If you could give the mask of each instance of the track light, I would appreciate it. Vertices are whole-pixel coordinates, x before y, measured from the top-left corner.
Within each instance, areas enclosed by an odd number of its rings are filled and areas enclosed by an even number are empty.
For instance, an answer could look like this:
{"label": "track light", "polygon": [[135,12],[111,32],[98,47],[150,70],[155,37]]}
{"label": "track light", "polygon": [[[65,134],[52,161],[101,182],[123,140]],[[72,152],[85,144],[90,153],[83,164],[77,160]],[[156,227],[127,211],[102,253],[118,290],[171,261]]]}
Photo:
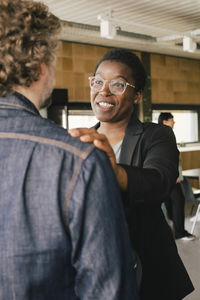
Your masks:
{"label": "track light", "polygon": [[116,29],[114,25],[108,20],[101,20],[100,29],[101,33],[101,37],[109,39],[113,39],[115,37],[116,33]]}
{"label": "track light", "polygon": [[111,19],[110,21],[108,17],[108,19],[104,16],[98,15],[98,20],[100,20],[100,31],[101,37],[109,39],[113,39],[115,37],[116,33],[116,27],[112,24]]}
{"label": "track light", "polygon": [[194,42],[192,38],[185,36],[183,39],[183,51],[191,52],[195,52],[195,51],[197,47],[196,42]]}

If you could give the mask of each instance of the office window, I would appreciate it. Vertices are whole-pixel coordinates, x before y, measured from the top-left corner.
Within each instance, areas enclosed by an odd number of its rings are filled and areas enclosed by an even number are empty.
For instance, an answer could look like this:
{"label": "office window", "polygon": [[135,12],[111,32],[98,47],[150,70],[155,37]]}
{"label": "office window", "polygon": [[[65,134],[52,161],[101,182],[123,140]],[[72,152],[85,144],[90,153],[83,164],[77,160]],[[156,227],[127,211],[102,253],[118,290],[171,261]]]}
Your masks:
{"label": "office window", "polygon": [[153,110],[152,113],[152,121],[156,123],[158,123],[158,117],[161,111],[164,112],[166,111],[171,112],[174,117],[175,124],[174,127],[174,132],[176,137],[177,143],[187,143],[198,142],[198,115],[197,111],[189,110]]}
{"label": "office window", "polygon": [[69,129],[74,128],[80,127],[82,128],[84,127],[88,128],[94,126],[98,121],[91,110],[69,110],[68,113],[68,127]]}

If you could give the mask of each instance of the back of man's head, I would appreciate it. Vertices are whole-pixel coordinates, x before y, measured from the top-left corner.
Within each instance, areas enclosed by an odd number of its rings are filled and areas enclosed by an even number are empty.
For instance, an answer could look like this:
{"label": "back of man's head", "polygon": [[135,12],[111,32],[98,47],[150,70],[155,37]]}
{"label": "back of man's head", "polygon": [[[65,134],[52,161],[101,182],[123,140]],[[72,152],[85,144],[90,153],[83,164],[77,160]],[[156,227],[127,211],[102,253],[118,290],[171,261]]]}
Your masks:
{"label": "back of man's head", "polygon": [[163,121],[168,121],[169,119],[173,119],[173,115],[169,112],[161,112],[158,118],[158,124],[163,124]]}
{"label": "back of man's head", "polygon": [[48,66],[53,59],[57,45],[56,35],[60,29],[60,22],[58,18],[51,13],[49,11],[47,6],[40,2],[16,0],[0,0],[0,96],[4,96],[10,92],[15,85],[19,85],[29,87],[33,82],[38,80],[40,75],[40,67],[42,63],[46,64]]}

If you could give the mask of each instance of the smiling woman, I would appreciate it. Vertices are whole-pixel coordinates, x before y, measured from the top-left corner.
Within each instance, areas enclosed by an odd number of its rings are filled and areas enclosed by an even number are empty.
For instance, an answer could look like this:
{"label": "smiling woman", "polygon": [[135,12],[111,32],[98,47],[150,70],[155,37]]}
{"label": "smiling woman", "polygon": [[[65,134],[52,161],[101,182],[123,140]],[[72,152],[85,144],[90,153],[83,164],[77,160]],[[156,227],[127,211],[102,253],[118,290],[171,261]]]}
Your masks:
{"label": "smiling woman", "polygon": [[99,122],[93,129],[78,129],[70,131],[73,136],[79,136],[84,143],[93,141],[96,146],[106,152],[112,165],[122,192],[124,208],[128,225],[133,248],[137,253],[142,265],[142,279],[140,289],[140,300],[146,300],[179,300],[183,298],[193,290],[193,286],[178,253],[172,234],[161,209],[161,204],[168,195],[175,184],[178,176],[178,153],[174,133],[169,127],[151,123],[141,123],[134,112],[135,104],[142,100],[142,93],[144,89],[146,76],[143,65],[137,56],[131,52],[123,49],[113,49],[104,55],[95,68],[94,76],[91,80],[91,103],[93,111]]}
{"label": "smiling woman", "polygon": [[[136,93],[135,88],[134,82],[131,69],[125,64],[114,61],[105,60],[101,63],[97,69],[94,77],[90,80],[91,84],[91,102],[92,108],[95,114],[99,121],[108,122],[116,122],[120,125],[118,129],[118,138],[123,138],[125,128],[133,110],[133,103],[137,104],[141,96],[141,91]],[[115,138],[111,143],[112,144],[117,142]],[[98,130],[101,132],[101,129]]]}

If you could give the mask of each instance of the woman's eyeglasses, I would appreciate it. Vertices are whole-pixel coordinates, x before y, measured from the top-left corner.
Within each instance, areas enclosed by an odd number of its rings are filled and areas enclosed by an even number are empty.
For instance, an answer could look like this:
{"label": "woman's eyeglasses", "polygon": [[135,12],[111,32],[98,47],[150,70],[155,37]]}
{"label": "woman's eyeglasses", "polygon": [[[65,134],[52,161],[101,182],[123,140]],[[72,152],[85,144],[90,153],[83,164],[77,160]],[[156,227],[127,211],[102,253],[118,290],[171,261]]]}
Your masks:
{"label": "woman's eyeglasses", "polygon": [[91,76],[90,78],[89,76],[90,88],[93,90],[98,92],[102,91],[105,87],[106,82],[108,82],[109,89],[112,94],[118,95],[122,95],[125,91],[128,85],[129,86],[135,89],[135,86],[130,84],[129,83],[122,80],[115,79],[111,80],[110,81],[95,77],[96,76]]}

